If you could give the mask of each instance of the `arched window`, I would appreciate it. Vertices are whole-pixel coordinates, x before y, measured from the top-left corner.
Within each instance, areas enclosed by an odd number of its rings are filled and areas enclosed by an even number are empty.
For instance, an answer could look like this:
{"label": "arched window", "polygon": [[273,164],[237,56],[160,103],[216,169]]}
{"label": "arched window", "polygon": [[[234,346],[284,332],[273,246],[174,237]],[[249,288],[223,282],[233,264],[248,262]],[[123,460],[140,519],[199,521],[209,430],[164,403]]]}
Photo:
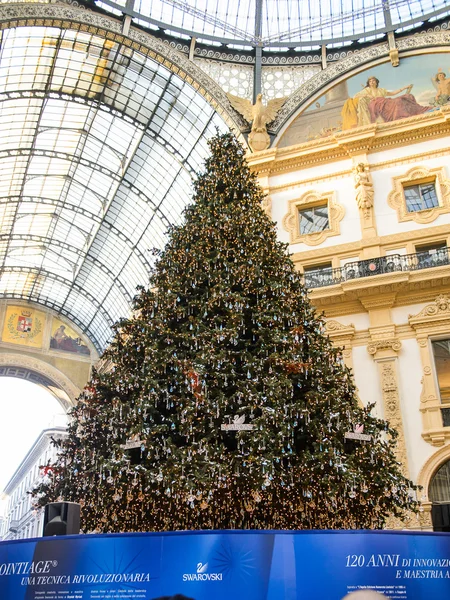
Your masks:
{"label": "arched window", "polygon": [[434,531],[450,531],[450,461],[446,461],[437,471],[431,481],[429,489],[429,498],[433,504],[432,509],[432,518]]}

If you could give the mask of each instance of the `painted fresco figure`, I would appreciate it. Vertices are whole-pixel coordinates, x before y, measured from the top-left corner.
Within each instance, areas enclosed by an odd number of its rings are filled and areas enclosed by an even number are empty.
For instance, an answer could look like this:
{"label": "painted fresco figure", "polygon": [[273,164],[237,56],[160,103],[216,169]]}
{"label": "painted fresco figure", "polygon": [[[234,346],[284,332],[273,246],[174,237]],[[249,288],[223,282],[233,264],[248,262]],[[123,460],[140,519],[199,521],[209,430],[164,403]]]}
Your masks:
{"label": "painted fresco figure", "polygon": [[442,106],[450,102],[450,79],[446,77],[445,73],[440,69],[438,69],[438,73],[432,78],[432,82],[437,92],[433,104],[436,106]]}
{"label": "painted fresco figure", "polygon": [[[421,114],[430,110],[430,107],[421,105],[416,102],[415,98],[410,92],[412,84],[399,89],[395,91],[390,91],[379,87],[379,81],[376,77],[372,76],[367,81],[366,86],[352,98],[348,99],[344,104],[342,112],[344,130],[366,125],[377,122],[389,122],[404,118]],[[407,92],[396,98],[391,98],[404,91]]]}
{"label": "painted fresco figure", "polygon": [[67,334],[65,325],[60,325],[55,331],[52,336],[50,342],[50,348],[70,352],[89,355],[90,352],[87,346],[83,344],[81,338],[74,338]]}

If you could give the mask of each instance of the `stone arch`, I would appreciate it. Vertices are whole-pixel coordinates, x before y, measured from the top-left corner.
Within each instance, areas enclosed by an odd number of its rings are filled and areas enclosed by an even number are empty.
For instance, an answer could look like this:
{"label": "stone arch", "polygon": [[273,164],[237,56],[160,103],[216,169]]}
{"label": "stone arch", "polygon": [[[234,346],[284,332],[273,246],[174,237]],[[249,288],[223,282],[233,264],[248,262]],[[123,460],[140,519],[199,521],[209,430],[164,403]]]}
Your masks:
{"label": "stone arch", "polygon": [[66,413],[75,403],[81,391],[68,377],[55,367],[35,357],[31,357],[17,352],[9,352],[7,353],[0,353],[0,376],[15,377],[28,380],[47,389],[58,401]]}
{"label": "stone arch", "polygon": [[435,452],[425,463],[420,471],[416,482],[423,488],[421,494],[425,496],[424,503],[430,502],[429,496],[428,494],[429,486],[433,477],[439,468],[446,462],[450,460],[450,444],[447,444]]}

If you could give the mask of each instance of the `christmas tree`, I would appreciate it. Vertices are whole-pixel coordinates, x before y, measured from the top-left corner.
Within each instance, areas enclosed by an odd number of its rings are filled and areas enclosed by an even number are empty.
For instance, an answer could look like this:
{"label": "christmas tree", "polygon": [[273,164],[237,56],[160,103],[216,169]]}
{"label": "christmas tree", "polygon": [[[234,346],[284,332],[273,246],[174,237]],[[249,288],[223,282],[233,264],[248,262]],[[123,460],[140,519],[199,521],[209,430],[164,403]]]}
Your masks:
{"label": "christmas tree", "polygon": [[[113,368],[94,375],[72,411],[68,437],[61,445],[58,462],[50,468],[48,480],[35,491],[39,503],[63,499],[81,503],[84,531],[127,531],[241,528],[289,529],[318,528],[381,528],[389,515],[400,516],[416,506],[411,496],[414,485],[404,477],[395,456],[395,432],[383,421],[371,416],[371,407],[359,407],[351,374],[325,334],[322,319],[316,316],[284,244],[277,241],[275,228],[261,208],[263,194],[245,161],[243,149],[231,134],[215,137],[210,143],[212,154],[194,186],[194,203],[186,209],[184,224],[170,229],[168,245],[157,256],[149,289],[141,289],[135,300],[133,316],[116,325],[115,339],[104,355]],[[361,431],[365,440],[349,440],[348,432]]]}

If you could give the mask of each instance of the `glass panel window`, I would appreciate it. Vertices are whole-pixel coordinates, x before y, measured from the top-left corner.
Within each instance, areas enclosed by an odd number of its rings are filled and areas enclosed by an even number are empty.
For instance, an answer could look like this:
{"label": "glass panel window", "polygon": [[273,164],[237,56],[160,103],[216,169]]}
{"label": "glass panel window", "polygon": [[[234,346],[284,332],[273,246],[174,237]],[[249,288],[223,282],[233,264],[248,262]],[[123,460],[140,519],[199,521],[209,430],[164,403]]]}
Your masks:
{"label": "glass panel window", "polygon": [[430,182],[409,186],[404,186],[404,192],[406,204],[408,212],[415,212],[430,209],[439,206],[436,190],[434,182]]}
{"label": "glass panel window", "polygon": [[323,231],[329,228],[328,205],[315,206],[305,209],[299,210],[300,234],[303,235]]}
{"label": "glass panel window", "polygon": [[429,490],[429,494],[430,500],[434,503],[450,502],[450,462],[447,462],[440,467],[432,479]]}
{"label": "glass panel window", "polygon": [[445,339],[443,340],[437,340],[432,342],[436,373],[437,377],[441,400],[441,403],[450,404],[450,339]]}

